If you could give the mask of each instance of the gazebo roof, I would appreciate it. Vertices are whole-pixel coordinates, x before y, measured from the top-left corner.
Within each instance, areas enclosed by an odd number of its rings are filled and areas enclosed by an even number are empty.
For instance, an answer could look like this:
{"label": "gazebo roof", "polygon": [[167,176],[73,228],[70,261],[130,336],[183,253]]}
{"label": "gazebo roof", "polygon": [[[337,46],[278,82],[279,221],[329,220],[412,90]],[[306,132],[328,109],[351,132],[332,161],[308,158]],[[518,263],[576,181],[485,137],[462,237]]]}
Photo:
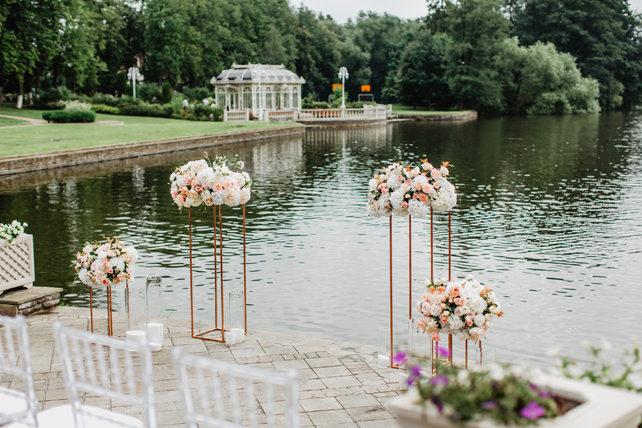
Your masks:
{"label": "gazebo roof", "polygon": [[259,80],[258,73],[262,71],[260,81],[263,84],[304,84],[306,80],[298,76],[292,71],[285,69],[285,65],[269,65],[253,64],[241,65],[233,64],[231,69],[224,70],[218,76],[211,79],[211,84],[246,84],[257,83]]}

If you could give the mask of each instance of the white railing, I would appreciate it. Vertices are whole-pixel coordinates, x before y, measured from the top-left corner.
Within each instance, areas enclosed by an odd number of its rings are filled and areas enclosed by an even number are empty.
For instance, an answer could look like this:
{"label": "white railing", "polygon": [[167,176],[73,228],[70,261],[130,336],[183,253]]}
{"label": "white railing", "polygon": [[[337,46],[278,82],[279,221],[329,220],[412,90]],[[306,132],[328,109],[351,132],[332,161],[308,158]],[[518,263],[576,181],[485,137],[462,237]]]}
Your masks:
{"label": "white railing", "polygon": [[366,105],[362,108],[346,109],[303,109],[299,111],[298,120],[307,121],[347,121],[370,120],[386,120],[388,106],[379,105],[375,106]]}
{"label": "white railing", "polygon": [[226,110],[223,110],[223,122],[247,122],[250,120],[249,115],[249,110],[234,110],[230,111]]}
{"label": "white railing", "polygon": [[292,122],[296,120],[297,116],[297,112],[294,110],[277,110],[273,111],[265,111],[264,116],[264,122]]}

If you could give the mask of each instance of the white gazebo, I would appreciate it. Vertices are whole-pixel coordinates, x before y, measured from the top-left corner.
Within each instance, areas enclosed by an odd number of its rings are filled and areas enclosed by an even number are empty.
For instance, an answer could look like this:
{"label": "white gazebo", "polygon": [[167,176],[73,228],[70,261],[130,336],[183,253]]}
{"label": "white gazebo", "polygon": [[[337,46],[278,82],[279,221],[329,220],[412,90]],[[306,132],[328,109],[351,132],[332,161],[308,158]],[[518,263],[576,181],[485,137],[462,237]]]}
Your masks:
{"label": "white gazebo", "polygon": [[230,111],[249,110],[251,114],[258,117],[260,108],[264,111],[285,110],[297,110],[301,108],[301,87],[306,81],[293,72],[286,69],[284,65],[267,65],[255,64],[239,65],[233,64],[231,69],[226,69],[216,77],[212,78],[211,82],[215,87],[216,105]]}

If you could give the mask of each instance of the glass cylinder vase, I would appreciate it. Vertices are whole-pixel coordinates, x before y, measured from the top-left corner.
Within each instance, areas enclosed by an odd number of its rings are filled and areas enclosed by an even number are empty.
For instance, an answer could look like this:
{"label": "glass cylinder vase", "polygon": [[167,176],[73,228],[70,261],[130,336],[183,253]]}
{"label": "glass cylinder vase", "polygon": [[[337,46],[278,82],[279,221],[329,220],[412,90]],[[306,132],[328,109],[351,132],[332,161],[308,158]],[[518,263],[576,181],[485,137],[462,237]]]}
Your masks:
{"label": "glass cylinder vase", "polygon": [[162,290],[162,281],[161,277],[147,277],[146,282],[147,310],[147,330],[150,346],[153,351],[161,351],[164,339],[164,310]]}
{"label": "glass cylinder vase", "polygon": [[127,330],[126,334],[127,340],[142,342],[147,340],[147,333],[146,329],[147,321],[146,294],[146,289],[142,286],[137,286],[133,284],[124,289],[126,310],[127,314]]}
{"label": "glass cylinder vase", "polygon": [[244,341],[245,331],[245,325],[244,298],[242,291],[233,291],[228,294],[227,308],[226,311],[227,319],[225,327],[230,332],[225,334],[233,334],[235,339],[235,343],[241,343]]}
{"label": "glass cylinder vase", "polygon": [[391,366],[391,333],[389,327],[380,327],[378,335],[378,362],[377,360],[378,367],[387,368]]}

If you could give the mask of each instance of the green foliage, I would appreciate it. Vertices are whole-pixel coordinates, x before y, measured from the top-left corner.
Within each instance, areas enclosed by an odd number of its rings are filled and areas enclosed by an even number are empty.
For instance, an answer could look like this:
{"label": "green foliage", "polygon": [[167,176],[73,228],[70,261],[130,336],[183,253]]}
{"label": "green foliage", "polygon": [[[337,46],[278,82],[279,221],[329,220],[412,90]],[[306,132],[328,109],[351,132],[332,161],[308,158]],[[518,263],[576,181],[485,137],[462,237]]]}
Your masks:
{"label": "green foliage", "polygon": [[71,119],[71,115],[69,112],[62,110],[56,110],[50,111],[43,112],[42,117],[45,120],[49,122],[60,123],[69,123]]}
{"label": "green foliage", "polygon": [[[496,364],[486,367],[469,370],[450,365],[439,364],[437,376],[424,375],[423,367],[430,362],[422,364],[408,364],[409,380],[416,385],[420,398],[424,405],[432,407],[446,419],[464,426],[467,422],[478,419],[489,419],[500,426],[518,426],[535,425],[541,420],[557,417],[560,413],[556,399],[546,388],[536,386],[530,381],[528,372],[513,370],[508,366]],[[528,409],[536,407],[540,414],[528,413]]]}
{"label": "green foliage", "polygon": [[189,113],[186,118],[189,120],[211,120],[220,121],[223,114],[223,109],[214,107],[207,106],[201,103],[196,103],[189,109]]}
{"label": "green foliage", "polygon": [[[607,361],[604,355],[604,351],[611,348],[608,343],[604,343],[602,346],[588,345],[590,353],[590,359],[588,367],[580,368],[576,362],[566,356],[561,356],[558,366],[564,376],[575,379],[584,380],[594,383],[601,384],[633,391],[638,393],[642,393],[642,360],[639,346],[636,344],[631,351],[624,351],[624,359],[615,364],[614,362]],[[642,423],[638,426],[642,428]]]}
{"label": "green foliage", "polygon": [[113,107],[108,105],[102,104],[93,104],[91,108],[97,113],[108,114],[119,115],[121,110],[117,107]]}
{"label": "green foliage", "polygon": [[120,115],[135,116],[160,117],[167,118],[171,117],[174,110],[170,105],[164,105],[162,106],[154,104],[143,104],[139,105],[132,105],[120,107]]}
{"label": "green foliage", "polygon": [[79,111],[87,111],[91,110],[91,104],[78,101],[69,101],[65,103],[65,105],[64,110],[70,113],[73,113]]}
{"label": "green foliage", "polygon": [[183,93],[190,101],[194,101],[201,102],[205,99],[211,96],[209,89],[205,88],[188,88],[184,89]]}
{"label": "green foliage", "polygon": [[146,102],[151,103],[160,103],[162,100],[161,91],[156,83],[146,83],[137,86],[137,97]]}
{"label": "green foliage", "polygon": [[585,76],[599,80],[600,103],[603,108],[609,110],[621,107],[630,108],[642,101],[642,37],[640,17],[631,11],[629,3],[625,0],[525,0],[522,7],[516,7],[513,32],[525,45],[534,45],[537,41],[553,43],[560,51],[569,53],[577,59],[577,66]]}
{"label": "green foliage", "polygon": [[493,58],[499,53],[501,44],[508,36],[510,23],[503,15],[501,11],[501,0],[462,0],[456,4],[452,3],[446,3],[446,11],[445,24],[452,42],[446,50],[447,62],[446,74],[452,94],[460,100],[460,109],[469,108],[488,113],[501,113],[503,108],[501,83],[498,78],[498,74],[493,65]]}
{"label": "green foliage", "polygon": [[169,82],[165,82],[162,88],[162,100],[163,104],[169,104],[172,100],[172,90],[171,85]]}
{"label": "green foliage", "polygon": [[342,102],[342,96],[345,96],[345,103],[347,103],[349,99],[349,94],[346,92],[344,93],[341,88],[337,87],[334,91],[332,95],[331,101],[331,108],[338,108],[341,106]]}
{"label": "green foliage", "polygon": [[127,74],[124,72],[118,72],[116,75],[116,79],[115,90],[118,95],[122,95],[127,94],[130,92],[128,83]]}
{"label": "green foliage", "polygon": [[70,112],[70,122],[75,123],[90,123],[95,122],[96,118],[96,112],[91,110],[87,111],[79,110]]}
{"label": "green foliage", "polygon": [[539,42],[529,47],[519,47],[517,38],[506,40],[503,44],[502,52],[497,56],[497,67],[504,79],[504,100],[506,110],[511,113],[550,114],[575,114],[598,113],[600,109],[598,101],[599,93],[599,86],[596,80],[583,77],[575,64],[575,60],[570,54],[558,52],[554,45]]}
{"label": "green foliage", "polygon": [[445,75],[446,67],[446,50],[449,43],[448,37],[442,34],[434,36],[424,30],[418,34],[416,39],[409,43],[403,51],[399,60],[397,68],[393,78],[387,85],[393,97],[403,103],[414,107],[425,106],[431,109],[438,106],[441,108],[448,107],[453,101],[448,85],[448,81]]}

